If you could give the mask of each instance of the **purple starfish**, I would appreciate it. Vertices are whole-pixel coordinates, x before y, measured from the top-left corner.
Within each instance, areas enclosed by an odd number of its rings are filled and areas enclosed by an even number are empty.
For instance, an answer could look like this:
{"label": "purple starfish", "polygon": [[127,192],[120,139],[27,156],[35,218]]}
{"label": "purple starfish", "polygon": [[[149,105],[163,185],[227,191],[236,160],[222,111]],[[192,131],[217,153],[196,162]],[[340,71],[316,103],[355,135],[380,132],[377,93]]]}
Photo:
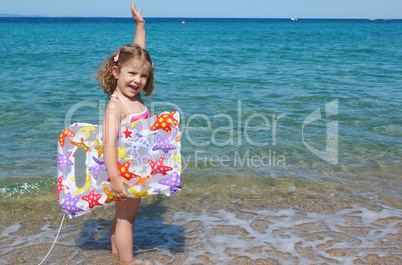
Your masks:
{"label": "purple starfish", "polygon": [[69,160],[70,155],[71,157],[72,151],[70,151],[65,154],[59,154],[61,153],[57,152],[57,163],[59,166],[60,172],[62,172],[66,164],[70,165],[74,165],[74,163],[73,162]]}
{"label": "purple starfish", "polygon": [[159,135],[157,135],[157,139],[158,141],[156,145],[151,149],[155,151],[157,150],[161,150],[165,153],[168,153],[170,149],[171,150],[174,150],[178,148],[169,142],[174,138],[174,134],[171,135],[165,138],[163,138]]}
{"label": "purple starfish", "polygon": [[76,212],[83,211],[85,211],[84,210],[77,207],[76,205],[81,196],[81,195],[76,196],[78,197],[71,198],[71,193],[66,193],[66,196],[64,201],[60,206],[62,209],[70,213],[71,217],[74,218],[76,213]]}
{"label": "purple starfish", "polygon": [[181,185],[180,176],[176,173],[178,172],[175,172],[168,177],[169,178],[159,180],[158,183],[164,185],[166,185],[170,187],[170,195],[172,195],[176,193],[177,191],[181,190]]}
{"label": "purple starfish", "polygon": [[105,163],[99,160],[94,156],[93,155],[93,159],[98,165],[99,166],[94,166],[89,168],[89,170],[94,170],[94,179],[97,180],[99,172],[102,171],[107,171],[106,168]]}
{"label": "purple starfish", "polygon": [[[135,138],[127,140],[130,141],[132,144],[132,149],[135,154],[138,151],[139,147],[150,148],[150,144],[147,138],[148,135],[141,135],[136,129],[134,130]],[[154,134],[149,134],[152,135]]]}

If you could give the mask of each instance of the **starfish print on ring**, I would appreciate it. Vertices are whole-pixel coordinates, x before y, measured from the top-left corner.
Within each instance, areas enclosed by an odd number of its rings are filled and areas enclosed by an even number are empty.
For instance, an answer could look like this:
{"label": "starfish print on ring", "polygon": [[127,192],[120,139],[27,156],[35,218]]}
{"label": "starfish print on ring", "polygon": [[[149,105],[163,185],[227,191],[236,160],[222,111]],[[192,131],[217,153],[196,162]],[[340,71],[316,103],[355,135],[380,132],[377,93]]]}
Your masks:
{"label": "starfish print on ring", "polygon": [[168,153],[170,149],[171,150],[175,150],[178,149],[174,145],[170,143],[171,141],[174,137],[173,133],[172,135],[169,136],[165,138],[161,137],[163,136],[157,135],[157,139],[158,141],[156,145],[151,149],[155,151],[157,150],[161,150],[165,153]]}
{"label": "starfish print on ring", "polygon": [[103,162],[99,160],[94,156],[92,157],[94,161],[99,165],[95,166],[89,168],[90,172],[92,169],[94,172],[94,179],[97,180],[98,178],[99,172],[102,171],[107,171],[106,169],[105,162]]}
{"label": "starfish print on ring", "polygon": [[155,162],[150,159],[148,161],[152,169],[151,175],[159,174],[166,175],[167,173],[165,172],[170,171],[174,168],[172,168],[167,166],[166,167],[163,163],[165,156],[166,155],[163,155],[156,161]]}

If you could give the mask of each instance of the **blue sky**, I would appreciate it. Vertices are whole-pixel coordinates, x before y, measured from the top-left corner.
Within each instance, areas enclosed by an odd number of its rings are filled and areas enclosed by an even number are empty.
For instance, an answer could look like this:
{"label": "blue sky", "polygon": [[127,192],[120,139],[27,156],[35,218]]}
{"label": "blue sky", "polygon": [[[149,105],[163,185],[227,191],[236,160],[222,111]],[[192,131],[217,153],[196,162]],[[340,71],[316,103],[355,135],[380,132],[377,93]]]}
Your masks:
{"label": "blue sky", "polygon": [[[258,18],[286,18],[290,17],[307,18],[402,18],[402,0],[248,0],[244,1],[234,0],[202,0],[198,1],[182,0],[139,0],[135,1],[137,6],[142,8],[144,17],[235,17]],[[39,0],[35,1],[29,0],[14,0],[8,1],[2,0],[0,7],[0,14],[41,15],[47,16],[114,17],[130,17],[130,0]]]}

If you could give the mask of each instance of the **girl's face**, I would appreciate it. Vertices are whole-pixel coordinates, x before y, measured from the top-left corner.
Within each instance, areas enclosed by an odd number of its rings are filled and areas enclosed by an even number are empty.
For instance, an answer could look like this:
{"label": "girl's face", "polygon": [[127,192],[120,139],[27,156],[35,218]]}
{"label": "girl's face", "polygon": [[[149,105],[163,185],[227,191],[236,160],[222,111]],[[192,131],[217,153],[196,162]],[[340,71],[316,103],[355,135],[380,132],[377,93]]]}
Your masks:
{"label": "girl's face", "polygon": [[131,59],[126,62],[120,69],[116,66],[113,67],[113,74],[117,81],[117,85],[116,89],[128,98],[132,98],[141,92],[145,86],[147,82],[150,69],[149,63],[139,59]]}

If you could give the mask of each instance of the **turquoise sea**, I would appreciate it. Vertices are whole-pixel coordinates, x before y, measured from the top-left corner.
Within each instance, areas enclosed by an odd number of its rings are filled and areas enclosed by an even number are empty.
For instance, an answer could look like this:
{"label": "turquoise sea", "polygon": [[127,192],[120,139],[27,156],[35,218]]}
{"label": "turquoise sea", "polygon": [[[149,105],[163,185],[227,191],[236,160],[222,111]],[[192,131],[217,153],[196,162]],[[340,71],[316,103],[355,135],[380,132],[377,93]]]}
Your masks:
{"label": "turquoise sea", "polygon": [[[152,115],[175,109],[180,110],[182,137],[183,190],[172,197],[148,197],[143,201],[134,231],[136,256],[159,264],[401,264],[402,190],[401,148],[402,144],[402,20],[288,19],[231,19],[147,18],[146,22],[147,46],[156,67],[156,95],[151,99],[144,99]],[[123,45],[133,41],[135,26],[131,19],[117,18],[0,18],[0,92],[0,201],[1,264],[37,264],[45,256],[55,237],[62,217],[56,194],[56,146],[58,137],[65,127],[75,122],[102,123],[104,109],[108,100],[98,86],[94,76],[101,61]],[[47,264],[93,264],[118,262],[110,255],[109,227],[113,217],[113,206],[64,222],[57,244],[47,260]]]}

